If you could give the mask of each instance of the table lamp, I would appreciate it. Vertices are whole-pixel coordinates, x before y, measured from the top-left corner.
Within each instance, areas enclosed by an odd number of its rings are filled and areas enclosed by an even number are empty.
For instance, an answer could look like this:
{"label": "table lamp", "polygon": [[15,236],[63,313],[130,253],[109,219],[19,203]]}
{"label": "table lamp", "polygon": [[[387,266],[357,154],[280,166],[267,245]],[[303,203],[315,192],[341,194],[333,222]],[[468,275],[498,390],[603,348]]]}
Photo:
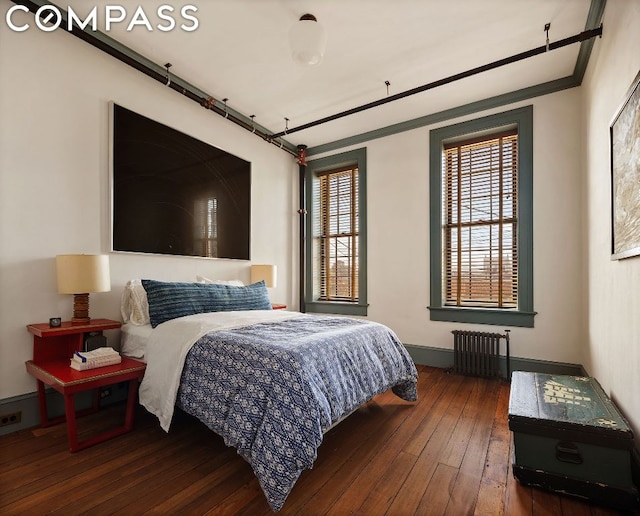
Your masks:
{"label": "table lamp", "polygon": [[251,265],[251,283],[255,283],[263,280],[268,288],[275,288],[277,281],[277,267],[274,265]]}
{"label": "table lamp", "polygon": [[108,255],[69,254],[56,256],[57,280],[58,292],[64,294],[74,294],[74,299],[72,323],[79,324],[85,324],[90,322],[89,311],[89,293],[96,292],[106,292],[111,290],[110,282],[109,259]]}

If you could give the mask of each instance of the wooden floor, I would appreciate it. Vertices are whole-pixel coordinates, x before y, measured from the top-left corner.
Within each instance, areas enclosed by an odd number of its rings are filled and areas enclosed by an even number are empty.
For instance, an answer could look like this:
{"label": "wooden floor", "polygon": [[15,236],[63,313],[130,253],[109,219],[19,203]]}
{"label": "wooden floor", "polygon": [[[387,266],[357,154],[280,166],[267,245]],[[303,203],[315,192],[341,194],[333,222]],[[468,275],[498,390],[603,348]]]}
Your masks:
{"label": "wooden floor", "polygon": [[[509,386],[505,382],[450,375],[439,369],[420,366],[419,401],[411,404],[385,392],[326,434],[313,470],[303,472],[280,514],[451,515],[481,514],[494,515],[615,515],[615,511],[519,485],[510,472],[512,440],[507,421]],[[74,454],[68,452],[64,424],[46,429],[26,430],[0,437],[0,514],[88,514],[95,515],[118,514],[272,514],[249,466],[216,435],[183,413],[176,415],[169,435],[162,431],[155,419],[139,407],[134,432]],[[119,421],[125,407],[116,406],[79,420],[79,430],[88,432]]]}

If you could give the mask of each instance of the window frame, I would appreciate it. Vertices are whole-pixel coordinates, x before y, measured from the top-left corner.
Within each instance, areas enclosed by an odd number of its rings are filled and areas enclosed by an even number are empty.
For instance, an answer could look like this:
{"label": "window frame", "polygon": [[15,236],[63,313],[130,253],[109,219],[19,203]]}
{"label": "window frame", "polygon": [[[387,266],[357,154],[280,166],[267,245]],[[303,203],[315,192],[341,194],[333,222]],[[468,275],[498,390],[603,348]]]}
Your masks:
{"label": "window frame", "polygon": [[[429,175],[430,187],[430,305],[430,320],[441,321],[525,327],[533,327],[535,312],[533,308],[533,106],[528,106],[436,129],[430,131],[430,171]],[[467,139],[476,135],[491,134],[505,128],[516,126],[518,133],[518,237],[518,309],[461,307],[446,306],[443,294],[443,177],[442,156],[444,144],[453,141]]]}
{"label": "window frame", "polygon": [[[367,227],[366,204],[366,147],[334,155],[308,161],[305,173],[307,214],[305,224],[305,232],[307,236],[305,244],[305,311],[309,312],[367,316],[367,298],[366,243]],[[317,196],[318,176],[334,170],[348,167],[358,167],[358,302],[350,302],[318,299],[313,292],[315,263],[313,263],[314,219],[317,214],[313,212],[315,196]]]}

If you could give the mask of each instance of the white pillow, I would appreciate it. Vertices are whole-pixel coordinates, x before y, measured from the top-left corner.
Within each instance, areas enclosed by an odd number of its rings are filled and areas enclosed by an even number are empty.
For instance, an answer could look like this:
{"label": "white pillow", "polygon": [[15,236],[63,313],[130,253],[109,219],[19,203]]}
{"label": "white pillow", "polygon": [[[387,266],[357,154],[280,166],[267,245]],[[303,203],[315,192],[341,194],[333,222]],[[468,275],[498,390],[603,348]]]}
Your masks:
{"label": "white pillow", "polygon": [[123,291],[121,303],[121,314],[125,323],[129,322],[135,325],[145,325],[150,324],[149,311],[148,302],[146,292],[142,284],[140,278],[128,281]]}
{"label": "white pillow", "polygon": [[236,286],[245,286],[241,280],[234,279],[236,280],[214,280],[198,275],[197,274],[196,279],[197,283],[212,284],[216,284]]}

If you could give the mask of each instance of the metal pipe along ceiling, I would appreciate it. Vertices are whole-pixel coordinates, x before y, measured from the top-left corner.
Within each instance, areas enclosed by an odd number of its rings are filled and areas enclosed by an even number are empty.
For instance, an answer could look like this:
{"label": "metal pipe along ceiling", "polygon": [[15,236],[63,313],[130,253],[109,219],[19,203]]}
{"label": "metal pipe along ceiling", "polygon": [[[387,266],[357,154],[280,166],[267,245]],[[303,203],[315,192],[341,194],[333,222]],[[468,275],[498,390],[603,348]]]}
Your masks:
{"label": "metal pipe along ceiling", "polygon": [[376,107],[428,90],[466,78],[471,76],[528,58],[575,43],[584,41],[602,35],[602,24],[597,28],[588,30],[576,35],[524,52],[463,72],[381,99],[311,122],[273,134],[272,138],[277,138],[286,134],[287,135],[354,114]]}
{"label": "metal pipe along ceiling", "polygon": [[[101,32],[87,29],[83,30],[74,25],[70,33],[97,48],[125,63],[210,110],[258,136],[264,140],[279,147],[293,156],[298,157],[298,149],[281,137],[376,107],[487,71],[569,45],[587,40],[602,35],[602,24],[597,28],[584,31],[579,34],[475,68],[372,102],[292,128],[276,133],[271,133],[242,114],[228,108],[225,103],[216,100],[211,96],[180,78],[169,73],[169,68],[160,66]],[[11,0],[16,4],[24,5],[34,14],[41,6],[51,3],[43,0]],[[67,14],[63,9],[59,9],[66,19]],[[61,24],[60,29],[67,31],[65,24]]]}

